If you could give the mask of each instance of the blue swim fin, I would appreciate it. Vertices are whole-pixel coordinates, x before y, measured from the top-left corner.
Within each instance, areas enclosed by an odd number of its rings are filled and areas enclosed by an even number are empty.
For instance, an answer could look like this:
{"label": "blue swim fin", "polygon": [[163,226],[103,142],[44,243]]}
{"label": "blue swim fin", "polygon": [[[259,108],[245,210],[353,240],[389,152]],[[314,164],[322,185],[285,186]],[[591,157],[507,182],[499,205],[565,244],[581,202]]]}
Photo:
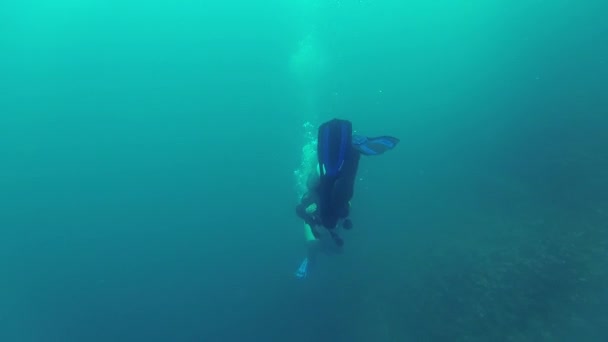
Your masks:
{"label": "blue swim fin", "polygon": [[298,269],[295,274],[296,278],[303,279],[307,277],[308,259],[309,258],[305,258],[300,265]]}
{"label": "blue swim fin", "polygon": [[318,197],[317,202],[320,220],[323,226],[329,229],[334,229],[339,219],[338,212],[352,196],[360,154],[352,147],[352,124],[349,120],[333,119],[322,124],[319,128],[317,140],[317,153],[319,169],[319,184],[317,193]]}
{"label": "blue swim fin", "polygon": [[365,155],[378,155],[382,154],[387,151],[392,149],[401,141],[397,138],[389,136],[383,136],[371,138],[359,135],[352,135],[352,146],[356,149],[361,153]]}
{"label": "blue swim fin", "polygon": [[319,127],[318,136],[317,152],[321,178],[338,178],[341,171],[346,161],[350,159],[352,151],[351,144],[348,143],[352,141],[352,123],[346,120],[334,119],[323,124]]}

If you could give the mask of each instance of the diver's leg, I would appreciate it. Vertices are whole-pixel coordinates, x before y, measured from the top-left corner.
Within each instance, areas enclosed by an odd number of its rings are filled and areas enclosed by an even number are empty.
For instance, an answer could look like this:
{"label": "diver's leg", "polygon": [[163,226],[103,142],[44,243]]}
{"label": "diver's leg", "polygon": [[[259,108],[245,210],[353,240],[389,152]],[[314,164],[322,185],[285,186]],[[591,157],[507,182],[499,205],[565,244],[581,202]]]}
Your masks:
{"label": "diver's leg", "polygon": [[348,230],[352,229],[353,225],[351,219],[349,218],[348,217],[350,213],[350,200],[344,207],[341,212],[342,224],[342,228]]}
{"label": "diver's leg", "polygon": [[309,270],[314,268],[317,262],[318,256],[320,249],[319,241],[317,240],[313,240],[311,241],[307,241],[307,253]]}
{"label": "diver's leg", "polygon": [[342,227],[346,230],[348,230],[352,229],[353,225],[352,220],[350,218],[346,218],[342,223]]}
{"label": "diver's leg", "polygon": [[342,247],[344,243],[343,239],[337,235],[338,234],[334,231],[330,231],[331,236],[333,240],[338,247]]}
{"label": "diver's leg", "polygon": [[319,244],[317,239],[315,235],[315,230],[310,225],[306,224],[304,226],[305,230],[306,244],[307,251],[306,256],[302,261],[298,269],[295,274],[296,277],[302,279],[307,277],[309,272],[311,268],[314,268],[319,250]]}

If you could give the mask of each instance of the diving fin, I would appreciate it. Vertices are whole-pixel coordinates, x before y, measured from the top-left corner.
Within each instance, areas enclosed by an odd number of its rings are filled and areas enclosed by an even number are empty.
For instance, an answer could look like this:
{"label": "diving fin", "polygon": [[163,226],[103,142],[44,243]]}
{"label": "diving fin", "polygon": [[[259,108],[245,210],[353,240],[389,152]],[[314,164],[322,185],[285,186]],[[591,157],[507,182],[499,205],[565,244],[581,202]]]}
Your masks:
{"label": "diving fin", "polygon": [[319,215],[322,224],[325,228],[332,229],[335,227],[340,217],[337,212],[341,208],[352,198],[354,183],[360,155],[353,147],[352,142],[352,124],[349,120],[334,119],[322,124],[319,128],[318,137],[317,152],[320,180],[318,190],[318,201]]}
{"label": "diving fin", "polygon": [[308,262],[308,258],[305,258],[300,265],[298,269],[295,274],[296,278],[302,279],[306,278],[307,274]]}
{"label": "diving fin", "polygon": [[320,125],[318,133],[318,160],[320,168],[320,174],[321,178],[328,177],[338,177],[343,165],[351,156],[352,151],[351,147],[352,135],[352,123],[346,120],[334,119]]}
{"label": "diving fin", "polygon": [[368,156],[373,155],[378,155],[382,154],[387,151],[392,149],[401,141],[397,138],[389,136],[383,136],[371,138],[359,135],[352,135],[352,143],[353,147],[363,154]]}

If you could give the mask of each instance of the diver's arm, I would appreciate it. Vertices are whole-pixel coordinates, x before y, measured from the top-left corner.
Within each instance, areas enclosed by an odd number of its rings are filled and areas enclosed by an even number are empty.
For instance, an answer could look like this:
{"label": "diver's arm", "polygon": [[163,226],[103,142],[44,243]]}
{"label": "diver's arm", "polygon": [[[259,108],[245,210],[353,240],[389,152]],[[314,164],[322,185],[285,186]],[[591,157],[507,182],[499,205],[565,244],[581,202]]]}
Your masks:
{"label": "diver's arm", "polygon": [[300,205],[304,206],[304,210],[305,209],[316,202],[314,196],[312,196],[310,192],[306,192],[302,197],[300,201]]}
{"label": "diver's arm", "polygon": [[311,205],[315,204],[315,198],[308,193],[306,193],[302,198],[300,203],[296,207],[296,214],[310,226],[313,227],[317,226],[319,222],[314,212],[310,214],[307,210]]}
{"label": "diver's arm", "polygon": [[296,211],[297,215],[308,225],[309,225],[314,232],[314,228],[320,224],[319,220],[318,219],[315,215],[309,214],[304,210],[303,213],[297,206]]}

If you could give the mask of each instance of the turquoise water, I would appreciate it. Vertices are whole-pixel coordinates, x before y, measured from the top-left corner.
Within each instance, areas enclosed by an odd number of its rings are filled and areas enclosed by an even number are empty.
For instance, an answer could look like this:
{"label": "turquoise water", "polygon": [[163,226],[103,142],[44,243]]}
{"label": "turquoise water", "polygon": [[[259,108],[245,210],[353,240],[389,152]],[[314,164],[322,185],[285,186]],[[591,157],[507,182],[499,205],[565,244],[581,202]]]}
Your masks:
{"label": "turquoise water", "polygon": [[[0,341],[606,341],[608,321],[608,134],[608,29],[606,1],[504,1],[288,0],[207,2],[188,0],[170,2],[5,0],[0,3]],[[349,119],[360,134],[398,136],[402,143],[388,155],[362,159],[353,205],[354,230],[345,234],[345,249],[342,255],[323,257],[311,278],[298,282],[292,275],[306,251],[301,223],[293,213],[310,160],[316,126],[333,117]]]}

